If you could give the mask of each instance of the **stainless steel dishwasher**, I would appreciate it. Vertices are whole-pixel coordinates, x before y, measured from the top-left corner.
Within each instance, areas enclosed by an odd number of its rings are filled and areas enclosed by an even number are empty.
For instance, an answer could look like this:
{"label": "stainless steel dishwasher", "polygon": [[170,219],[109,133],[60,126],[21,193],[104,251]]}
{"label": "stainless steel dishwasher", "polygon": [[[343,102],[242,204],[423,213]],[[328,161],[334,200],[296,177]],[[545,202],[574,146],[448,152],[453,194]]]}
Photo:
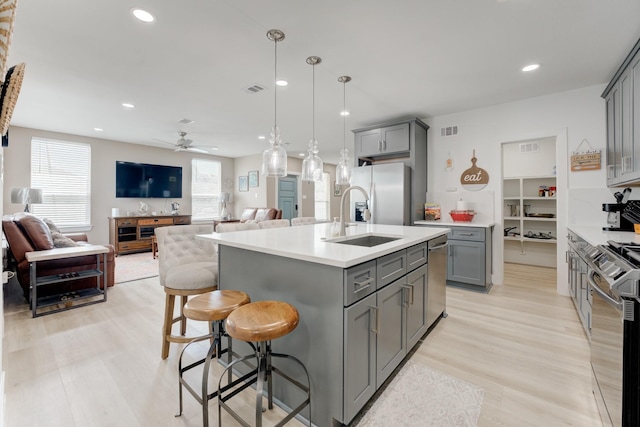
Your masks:
{"label": "stainless steel dishwasher", "polygon": [[447,317],[446,308],[446,284],[448,252],[448,243],[447,234],[428,241],[428,275],[427,298],[427,323],[428,327],[432,326],[440,316]]}

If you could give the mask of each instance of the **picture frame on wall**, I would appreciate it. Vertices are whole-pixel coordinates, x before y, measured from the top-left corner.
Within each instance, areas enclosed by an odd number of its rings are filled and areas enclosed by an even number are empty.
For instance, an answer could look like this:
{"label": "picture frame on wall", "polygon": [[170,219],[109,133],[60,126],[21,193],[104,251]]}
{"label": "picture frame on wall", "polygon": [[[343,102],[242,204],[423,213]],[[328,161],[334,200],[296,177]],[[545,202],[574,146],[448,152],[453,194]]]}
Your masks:
{"label": "picture frame on wall", "polygon": [[239,190],[240,192],[244,192],[248,191],[248,176],[239,176]]}
{"label": "picture frame on wall", "polygon": [[248,186],[251,187],[258,187],[259,185],[259,174],[257,170],[253,171],[249,171],[248,174]]}

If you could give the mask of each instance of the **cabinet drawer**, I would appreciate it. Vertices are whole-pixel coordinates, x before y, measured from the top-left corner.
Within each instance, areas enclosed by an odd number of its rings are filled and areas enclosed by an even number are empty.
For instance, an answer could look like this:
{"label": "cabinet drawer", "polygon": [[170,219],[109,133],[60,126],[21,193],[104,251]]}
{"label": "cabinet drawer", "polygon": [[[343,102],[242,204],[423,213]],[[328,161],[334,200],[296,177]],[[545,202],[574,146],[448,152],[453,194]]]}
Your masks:
{"label": "cabinet drawer", "polygon": [[377,285],[378,289],[398,279],[406,274],[407,270],[407,259],[406,250],[403,250],[378,258],[376,269],[376,275],[378,280]]}
{"label": "cabinet drawer", "polygon": [[481,241],[485,240],[485,228],[465,227],[453,228],[452,226],[452,230],[449,234],[449,239],[464,240]]}
{"label": "cabinet drawer", "polygon": [[137,224],[137,219],[118,219],[117,222],[117,227],[128,226],[134,226],[134,228]]}
{"label": "cabinet drawer", "polygon": [[173,218],[173,224],[180,225],[188,225],[191,223],[190,218],[191,217],[177,217]]}
{"label": "cabinet drawer", "polygon": [[118,251],[120,252],[133,250],[148,249],[152,246],[150,240],[137,240],[139,241],[125,242],[118,242]]}
{"label": "cabinet drawer", "polygon": [[376,290],[376,261],[374,260],[349,268],[344,271],[344,305],[348,306],[366,296],[372,293]]}
{"label": "cabinet drawer", "polygon": [[151,225],[172,225],[173,223],[173,219],[171,218],[157,218],[153,219],[139,219],[138,221],[138,225],[142,226]]}
{"label": "cabinet drawer", "polygon": [[417,268],[426,263],[428,258],[428,251],[427,242],[426,242],[411,247],[407,249],[407,272],[412,271]]}

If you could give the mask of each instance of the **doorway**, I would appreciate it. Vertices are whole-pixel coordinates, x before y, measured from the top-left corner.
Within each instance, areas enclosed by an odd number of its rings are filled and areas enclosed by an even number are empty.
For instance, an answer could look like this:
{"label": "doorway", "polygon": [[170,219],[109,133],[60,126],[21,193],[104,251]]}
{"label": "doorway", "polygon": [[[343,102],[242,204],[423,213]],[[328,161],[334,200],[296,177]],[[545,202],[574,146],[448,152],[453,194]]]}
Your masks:
{"label": "doorway", "polygon": [[502,143],[503,200],[502,213],[502,227],[504,254],[504,262],[557,268],[558,217],[557,188],[556,165],[556,136],[531,140]]}
{"label": "doorway", "polygon": [[298,177],[295,175],[288,175],[285,177],[278,179],[278,209],[282,209],[282,218],[290,220],[298,216]]}

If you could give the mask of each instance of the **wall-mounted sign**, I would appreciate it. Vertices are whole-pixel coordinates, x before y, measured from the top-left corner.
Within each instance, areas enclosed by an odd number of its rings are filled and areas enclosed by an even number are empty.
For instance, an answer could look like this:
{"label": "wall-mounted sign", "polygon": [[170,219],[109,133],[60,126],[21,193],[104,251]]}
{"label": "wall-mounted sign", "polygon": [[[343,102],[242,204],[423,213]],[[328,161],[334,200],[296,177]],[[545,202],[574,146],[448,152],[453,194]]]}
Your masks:
{"label": "wall-mounted sign", "polygon": [[472,191],[477,191],[481,190],[487,186],[489,182],[489,175],[485,170],[481,168],[476,166],[477,159],[475,155],[475,150],[473,150],[473,157],[471,158],[472,166],[468,169],[463,172],[460,177],[460,182],[462,186],[465,190]]}
{"label": "wall-mounted sign", "polygon": [[[589,143],[587,139],[583,139],[575,151],[571,154],[571,171],[582,171],[597,170],[601,169],[601,150],[595,150]],[[588,149],[585,151],[578,151],[585,142]]]}

